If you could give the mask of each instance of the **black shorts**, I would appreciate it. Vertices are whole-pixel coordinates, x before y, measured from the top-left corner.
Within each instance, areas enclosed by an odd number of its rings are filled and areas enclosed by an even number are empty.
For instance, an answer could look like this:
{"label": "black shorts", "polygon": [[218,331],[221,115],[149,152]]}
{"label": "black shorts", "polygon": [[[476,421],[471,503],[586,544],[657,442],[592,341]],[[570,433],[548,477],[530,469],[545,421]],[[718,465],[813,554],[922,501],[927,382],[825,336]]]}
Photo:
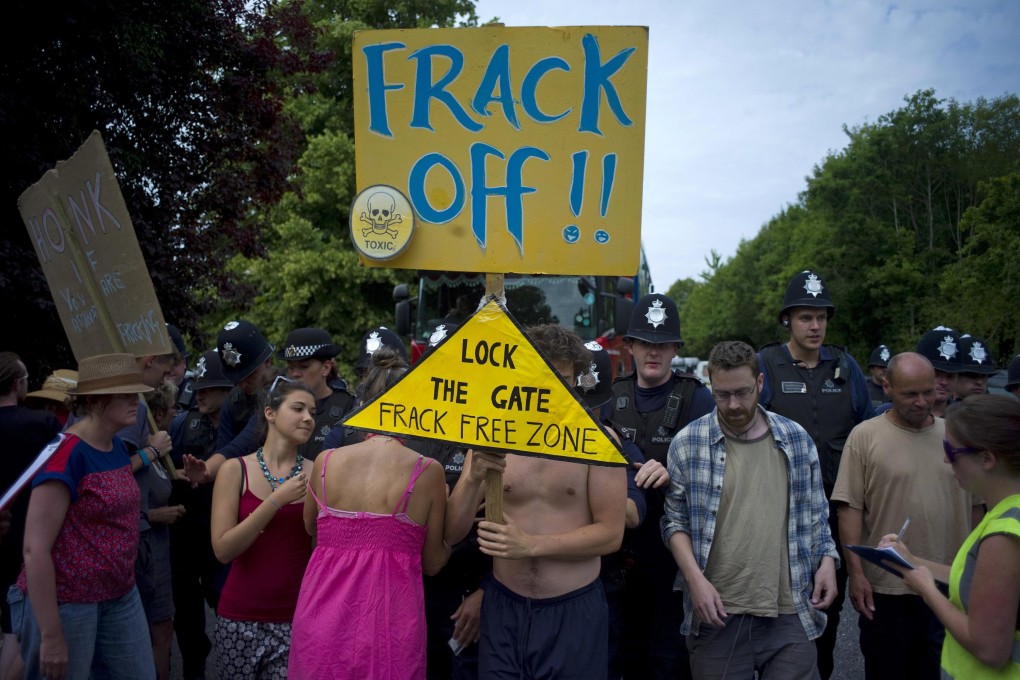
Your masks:
{"label": "black shorts", "polygon": [[479,676],[488,679],[542,679],[547,678],[587,680],[607,677],[608,665],[608,608],[601,582],[598,577],[589,585],[558,597],[543,599],[526,598],[511,591],[493,578],[487,582],[482,603],[479,657]]}

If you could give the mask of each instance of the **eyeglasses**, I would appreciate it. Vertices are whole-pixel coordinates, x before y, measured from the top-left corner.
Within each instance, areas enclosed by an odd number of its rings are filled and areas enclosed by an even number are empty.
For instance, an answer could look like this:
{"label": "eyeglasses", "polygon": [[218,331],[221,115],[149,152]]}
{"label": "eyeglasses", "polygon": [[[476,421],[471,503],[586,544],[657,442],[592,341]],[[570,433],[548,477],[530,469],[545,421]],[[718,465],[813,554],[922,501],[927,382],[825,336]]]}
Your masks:
{"label": "eyeglasses", "polygon": [[271,398],[278,385],[281,381],[287,383],[293,383],[297,381],[282,375],[279,375],[274,379],[269,388],[268,393]]}
{"label": "eyeglasses", "polygon": [[943,439],[943,445],[945,454],[950,463],[951,464],[955,463],[957,456],[964,454],[971,454],[979,452],[982,449],[970,447],[954,447],[947,439]]}
{"label": "eyeglasses", "polygon": [[713,391],[712,395],[716,402],[725,404],[729,402],[731,398],[735,397],[739,401],[745,401],[749,397],[756,392],[756,387],[746,387],[732,392],[720,391]]}

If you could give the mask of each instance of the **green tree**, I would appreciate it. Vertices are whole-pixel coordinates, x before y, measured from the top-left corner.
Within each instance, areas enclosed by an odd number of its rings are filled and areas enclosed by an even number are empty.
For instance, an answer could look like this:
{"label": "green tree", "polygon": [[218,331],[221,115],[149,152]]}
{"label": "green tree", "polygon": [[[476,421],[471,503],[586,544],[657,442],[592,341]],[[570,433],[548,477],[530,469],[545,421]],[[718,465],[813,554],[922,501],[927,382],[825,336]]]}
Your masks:
{"label": "green tree", "polygon": [[19,321],[0,330],[0,347],[16,349],[43,367],[74,364],[44,279],[17,209],[17,197],[58,161],[69,158],[94,128],[102,132],[166,318],[190,329],[216,298],[231,292],[221,263],[227,253],[258,253],[259,209],[280,199],[299,149],[299,129],[287,123],[278,84],[291,70],[309,70],[300,57],[283,51],[274,36],[307,33],[305,17],[294,12],[267,13],[265,3],[240,0],[188,0],[168,4],[151,0],[98,0],[86,3],[44,3],[15,0],[4,7],[15,22],[0,48],[0,130],[5,146],[2,188],[7,217],[1,224],[0,253],[5,261],[0,286],[8,316]]}
{"label": "green tree", "polygon": [[983,338],[988,344],[998,365],[1005,366],[1020,346],[1020,310],[1015,302],[1020,299],[1020,172],[993,179],[981,185],[984,198],[979,205],[969,209],[961,219],[961,227],[967,238],[959,261],[947,266],[939,282],[941,294],[931,301],[933,315],[946,320],[949,325]]}
{"label": "green tree", "polygon": [[744,339],[757,346],[786,337],[775,320],[788,279],[796,272],[808,268],[818,273],[829,287],[837,312],[829,327],[827,341],[848,346],[854,356],[864,357],[880,342],[898,351],[910,349],[925,330],[943,322],[986,336],[1001,357],[1015,351],[1016,319],[980,296],[1010,290],[1015,263],[1008,258],[1014,245],[1009,218],[1009,192],[996,179],[1020,171],[1020,101],[1015,94],[963,104],[938,99],[932,90],[923,90],[905,98],[903,107],[878,117],[875,123],[846,128],[847,146],[826,156],[813,170],[797,202],[772,218],[753,239],[741,243],[735,255],[721,264],[716,256],[700,285],[691,292],[685,307],[686,334],[700,351],[721,339]]}
{"label": "green tree", "polygon": [[268,226],[262,237],[263,254],[237,254],[228,267],[251,297],[227,300],[207,326],[210,332],[227,317],[244,316],[260,326],[272,341],[281,342],[290,329],[311,325],[328,329],[342,350],[339,360],[346,367],[357,357],[357,346],[364,332],[373,326],[393,324],[393,284],[413,281],[412,271],[362,267],[349,239],[350,206],[356,194],[352,85],[352,40],[355,31],[369,29],[445,27],[476,23],[473,0],[433,0],[427,3],[410,0],[338,0],[296,3],[314,28],[314,42],[294,47],[294,51],[306,51],[305,60],[315,63],[314,55],[323,55],[326,68],[297,74],[291,78],[285,110],[298,121],[305,141],[290,189],[278,204],[259,217]]}

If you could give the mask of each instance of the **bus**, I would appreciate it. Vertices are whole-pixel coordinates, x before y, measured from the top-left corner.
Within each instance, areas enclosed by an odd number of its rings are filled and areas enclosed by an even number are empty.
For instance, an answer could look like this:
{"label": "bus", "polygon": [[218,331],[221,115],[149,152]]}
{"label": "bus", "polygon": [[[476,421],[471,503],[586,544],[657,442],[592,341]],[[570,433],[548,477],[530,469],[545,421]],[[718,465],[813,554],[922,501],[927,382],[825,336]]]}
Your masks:
{"label": "bus", "polygon": [[[524,327],[544,323],[557,323],[576,333],[585,342],[596,340],[608,351],[613,360],[614,377],[632,371],[631,355],[623,349],[623,336],[626,332],[635,300],[650,292],[652,286],[648,267],[642,248],[639,271],[632,277],[508,274],[503,278],[508,312]],[[411,363],[417,361],[427,348],[429,339],[440,324],[452,331],[477,309],[485,293],[485,273],[441,271],[420,271],[418,279],[417,298],[411,301],[407,284],[398,284],[393,291],[396,304],[396,332],[403,337],[409,337]]]}

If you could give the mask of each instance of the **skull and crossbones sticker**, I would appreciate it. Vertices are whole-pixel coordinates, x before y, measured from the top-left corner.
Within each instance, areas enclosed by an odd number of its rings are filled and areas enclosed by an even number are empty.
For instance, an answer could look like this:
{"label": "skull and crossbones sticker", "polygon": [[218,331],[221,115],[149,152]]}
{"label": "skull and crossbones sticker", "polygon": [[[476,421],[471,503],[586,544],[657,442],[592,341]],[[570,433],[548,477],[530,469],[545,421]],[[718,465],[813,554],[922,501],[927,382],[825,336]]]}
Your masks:
{"label": "skull and crossbones sticker", "polygon": [[352,204],[350,225],[352,242],[364,257],[375,260],[386,260],[397,256],[409,242],[415,226],[415,215],[408,199],[396,188],[386,185],[374,185],[360,192]]}

